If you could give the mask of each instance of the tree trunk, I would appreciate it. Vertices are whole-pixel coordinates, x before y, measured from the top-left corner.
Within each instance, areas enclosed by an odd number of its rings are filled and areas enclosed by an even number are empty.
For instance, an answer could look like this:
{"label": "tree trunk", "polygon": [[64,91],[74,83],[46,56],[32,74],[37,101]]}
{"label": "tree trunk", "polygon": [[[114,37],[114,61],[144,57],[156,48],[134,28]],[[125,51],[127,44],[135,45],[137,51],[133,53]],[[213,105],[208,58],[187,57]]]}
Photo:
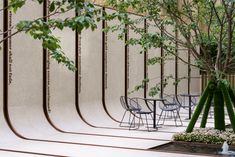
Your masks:
{"label": "tree trunk", "polygon": [[229,95],[231,99],[231,100],[233,103],[233,107],[235,107],[235,95],[234,91],[230,85],[229,87]]}
{"label": "tree trunk", "polygon": [[225,103],[226,103],[227,110],[230,120],[233,130],[234,134],[235,132],[235,118],[232,102],[230,96],[228,90],[229,92],[229,90],[225,83],[223,82],[221,82],[220,85],[223,95]]}
{"label": "tree trunk", "polygon": [[203,115],[200,127],[203,128],[205,128],[207,121],[208,115],[211,105],[213,97],[213,93],[211,92],[210,92],[206,102]]}
{"label": "tree trunk", "polygon": [[211,85],[212,85],[214,84],[210,81],[207,86],[203,93],[197,106],[195,110],[191,120],[190,121],[186,130],[187,133],[192,132],[192,131],[199,116],[202,110],[207,99],[209,94],[211,91]]}
{"label": "tree trunk", "polygon": [[202,95],[194,113],[193,114],[191,121],[190,121],[186,130],[187,133],[192,132],[193,129],[197,120],[203,109],[204,107],[204,112],[201,123],[200,127],[203,128],[206,126],[209,111],[211,104],[213,98],[214,101],[214,125],[215,129],[216,129],[224,131],[225,129],[225,118],[224,109],[225,105],[223,104],[226,104],[226,106],[229,117],[233,130],[234,134],[235,132],[235,115],[233,107],[235,106],[235,94],[227,80],[221,80],[215,81],[211,80],[208,84]]}
{"label": "tree trunk", "polygon": [[224,108],[224,101],[222,93],[220,88],[218,86],[214,92],[214,98],[213,96],[214,100],[214,128],[219,130],[223,130],[224,132],[225,128],[225,123]]}

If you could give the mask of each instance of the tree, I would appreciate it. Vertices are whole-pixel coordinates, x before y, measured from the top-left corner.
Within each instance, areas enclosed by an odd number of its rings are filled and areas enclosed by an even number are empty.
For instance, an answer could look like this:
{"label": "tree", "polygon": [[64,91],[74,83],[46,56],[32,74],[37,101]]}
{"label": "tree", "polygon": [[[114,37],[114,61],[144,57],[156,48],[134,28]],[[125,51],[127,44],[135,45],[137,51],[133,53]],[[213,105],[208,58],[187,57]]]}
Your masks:
{"label": "tree", "polygon": [[[50,2],[46,0],[36,0],[35,3],[38,3],[38,5],[43,5],[43,3],[49,3],[47,6],[47,10],[48,14],[44,16],[36,18],[32,20],[26,20],[18,22],[17,24],[5,30],[0,29],[0,36],[4,37],[0,40],[0,44],[12,37],[18,34],[23,32],[31,36],[33,39],[42,41],[43,48],[47,49],[48,53],[50,54],[51,58],[55,59],[58,63],[62,63],[70,70],[75,71],[76,69],[74,64],[64,53],[60,46],[60,41],[58,37],[54,36],[52,32],[54,29],[58,29],[62,31],[66,27],[71,29],[79,33],[84,29],[91,28],[93,31],[96,27],[96,23],[95,18],[99,11],[93,4],[84,0],[54,0]],[[3,2],[4,6],[0,10],[2,12],[10,11],[15,14],[17,14],[17,11],[23,7],[27,2],[27,0],[4,0]],[[61,19],[55,16],[56,15],[64,14],[72,10],[77,13],[75,17],[69,17],[65,19]]]}
{"label": "tree", "polygon": [[[203,112],[203,117],[201,123],[201,128],[205,127],[212,100],[214,101],[214,129],[225,130],[224,104],[226,104],[227,111],[232,125],[233,130],[235,133],[235,116],[233,108],[235,104],[235,97],[234,92],[230,85],[229,81],[225,79],[225,76],[235,70],[235,0],[152,0],[107,0],[107,4],[117,9],[117,12],[106,16],[106,19],[111,20],[115,18],[119,19],[120,24],[111,27],[108,29],[117,30],[117,29],[122,30],[121,37],[129,28],[140,35],[140,38],[136,39],[132,38],[126,43],[133,45],[140,45],[143,52],[153,48],[162,48],[164,52],[164,56],[151,58],[148,62],[154,64],[165,61],[170,56],[175,56],[183,62],[189,64],[198,68],[209,76],[209,82],[206,88],[202,94],[199,102],[188,126],[185,132],[191,132],[201,112]],[[180,48],[188,49],[195,59],[195,63],[189,63],[177,55],[177,50]],[[138,27],[138,24],[146,20],[148,25],[155,28],[156,31],[152,32],[147,32],[142,28]],[[142,15],[137,19],[132,19],[127,15],[129,11]],[[159,88],[153,87],[152,95],[158,93],[153,91]],[[168,31],[170,27],[172,31]]]}

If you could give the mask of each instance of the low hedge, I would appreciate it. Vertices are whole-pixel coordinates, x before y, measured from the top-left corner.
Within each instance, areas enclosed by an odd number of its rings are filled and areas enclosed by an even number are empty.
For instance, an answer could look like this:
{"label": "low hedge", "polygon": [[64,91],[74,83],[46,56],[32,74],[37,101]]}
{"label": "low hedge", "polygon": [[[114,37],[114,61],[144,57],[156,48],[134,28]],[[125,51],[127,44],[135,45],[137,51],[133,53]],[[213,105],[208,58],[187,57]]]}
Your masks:
{"label": "low hedge", "polygon": [[228,128],[224,131],[217,130],[212,128],[198,128],[200,129],[195,129],[190,133],[183,132],[174,134],[173,136],[173,140],[176,141],[194,142],[206,143],[211,144],[223,144],[224,141],[228,141],[226,142],[230,145],[235,145],[235,134],[234,134],[232,129],[230,128]]}

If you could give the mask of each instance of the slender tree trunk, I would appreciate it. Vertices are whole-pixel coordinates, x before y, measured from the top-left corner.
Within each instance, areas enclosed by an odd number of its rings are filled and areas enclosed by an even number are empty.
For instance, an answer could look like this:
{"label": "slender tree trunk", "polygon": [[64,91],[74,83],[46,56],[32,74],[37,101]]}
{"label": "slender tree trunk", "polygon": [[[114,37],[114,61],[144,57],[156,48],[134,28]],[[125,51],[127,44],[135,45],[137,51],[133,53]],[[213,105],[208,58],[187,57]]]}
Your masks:
{"label": "slender tree trunk", "polygon": [[214,128],[219,130],[223,130],[224,132],[225,128],[225,123],[224,108],[224,101],[222,93],[219,87],[218,86],[214,92],[214,98],[213,96],[214,100]]}
{"label": "slender tree trunk", "polygon": [[202,110],[207,99],[212,87],[210,86],[213,86],[213,83],[210,81],[207,86],[203,93],[197,106],[195,110],[191,120],[190,121],[186,130],[187,133],[192,132],[192,131],[199,116]]}
{"label": "slender tree trunk", "polygon": [[224,100],[226,104],[227,110],[230,120],[233,130],[234,134],[235,132],[235,117],[232,103],[228,90],[228,88],[227,88],[225,83],[221,82],[220,85],[224,99]]}
{"label": "slender tree trunk", "polygon": [[211,92],[210,92],[206,102],[203,115],[200,127],[203,128],[205,128],[207,121],[208,116],[212,101],[213,97],[213,93]]}
{"label": "slender tree trunk", "polygon": [[231,100],[233,104],[234,109],[235,107],[235,95],[234,91],[231,86],[230,84],[229,89],[229,93]]}

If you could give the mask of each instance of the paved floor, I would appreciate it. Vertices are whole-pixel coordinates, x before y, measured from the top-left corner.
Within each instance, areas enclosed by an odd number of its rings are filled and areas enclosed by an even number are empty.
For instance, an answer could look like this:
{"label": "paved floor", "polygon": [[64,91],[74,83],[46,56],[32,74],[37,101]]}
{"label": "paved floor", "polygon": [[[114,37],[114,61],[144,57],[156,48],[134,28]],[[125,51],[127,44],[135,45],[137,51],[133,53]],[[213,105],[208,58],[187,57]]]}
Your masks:
{"label": "paved floor", "polygon": [[[39,130],[35,130],[35,124],[30,124],[28,121],[28,126],[14,128],[15,132],[12,131],[7,124],[3,116],[1,118],[1,124],[2,132],[0,132],[1,139],[0,144],[0,155],[5,157],[10,156],[10,157],[19,156],[30,156],[34,157],[41,156],[78,156],[101,157],[105,156],[120,157],[120,156],[127,157],[141,157],[146,156],[150,157],[154,156],[163,157],[173,156],[176,157],[197,156],[199,155],[193,155],[176,153],[162,152],[157,152],[149,150],[149,148],[164,144],[170,142],[172,139],[172,135],[177,132],[184,131],[189,121],[185,120],[187,117],[187,110],[182,111],[181,117],[184,125],[183,127],[174,127],[174,121],[170,120],[166,120],[165,125],[159,128],[158,131],[152,132],[147,132],[145,126],[141,127],[140,130],[133,130],[129,131],[126,127],[121,128],[117,122],[107,127],[93,127],[82,124],[80,125],[85,125],[80,130],[74,131],[67,131],[57,130],[47,123],[36,127]],[[208,126],[213,126],[213,119],[209,119]],[[20,120],[16,123],[20,123]]]}

